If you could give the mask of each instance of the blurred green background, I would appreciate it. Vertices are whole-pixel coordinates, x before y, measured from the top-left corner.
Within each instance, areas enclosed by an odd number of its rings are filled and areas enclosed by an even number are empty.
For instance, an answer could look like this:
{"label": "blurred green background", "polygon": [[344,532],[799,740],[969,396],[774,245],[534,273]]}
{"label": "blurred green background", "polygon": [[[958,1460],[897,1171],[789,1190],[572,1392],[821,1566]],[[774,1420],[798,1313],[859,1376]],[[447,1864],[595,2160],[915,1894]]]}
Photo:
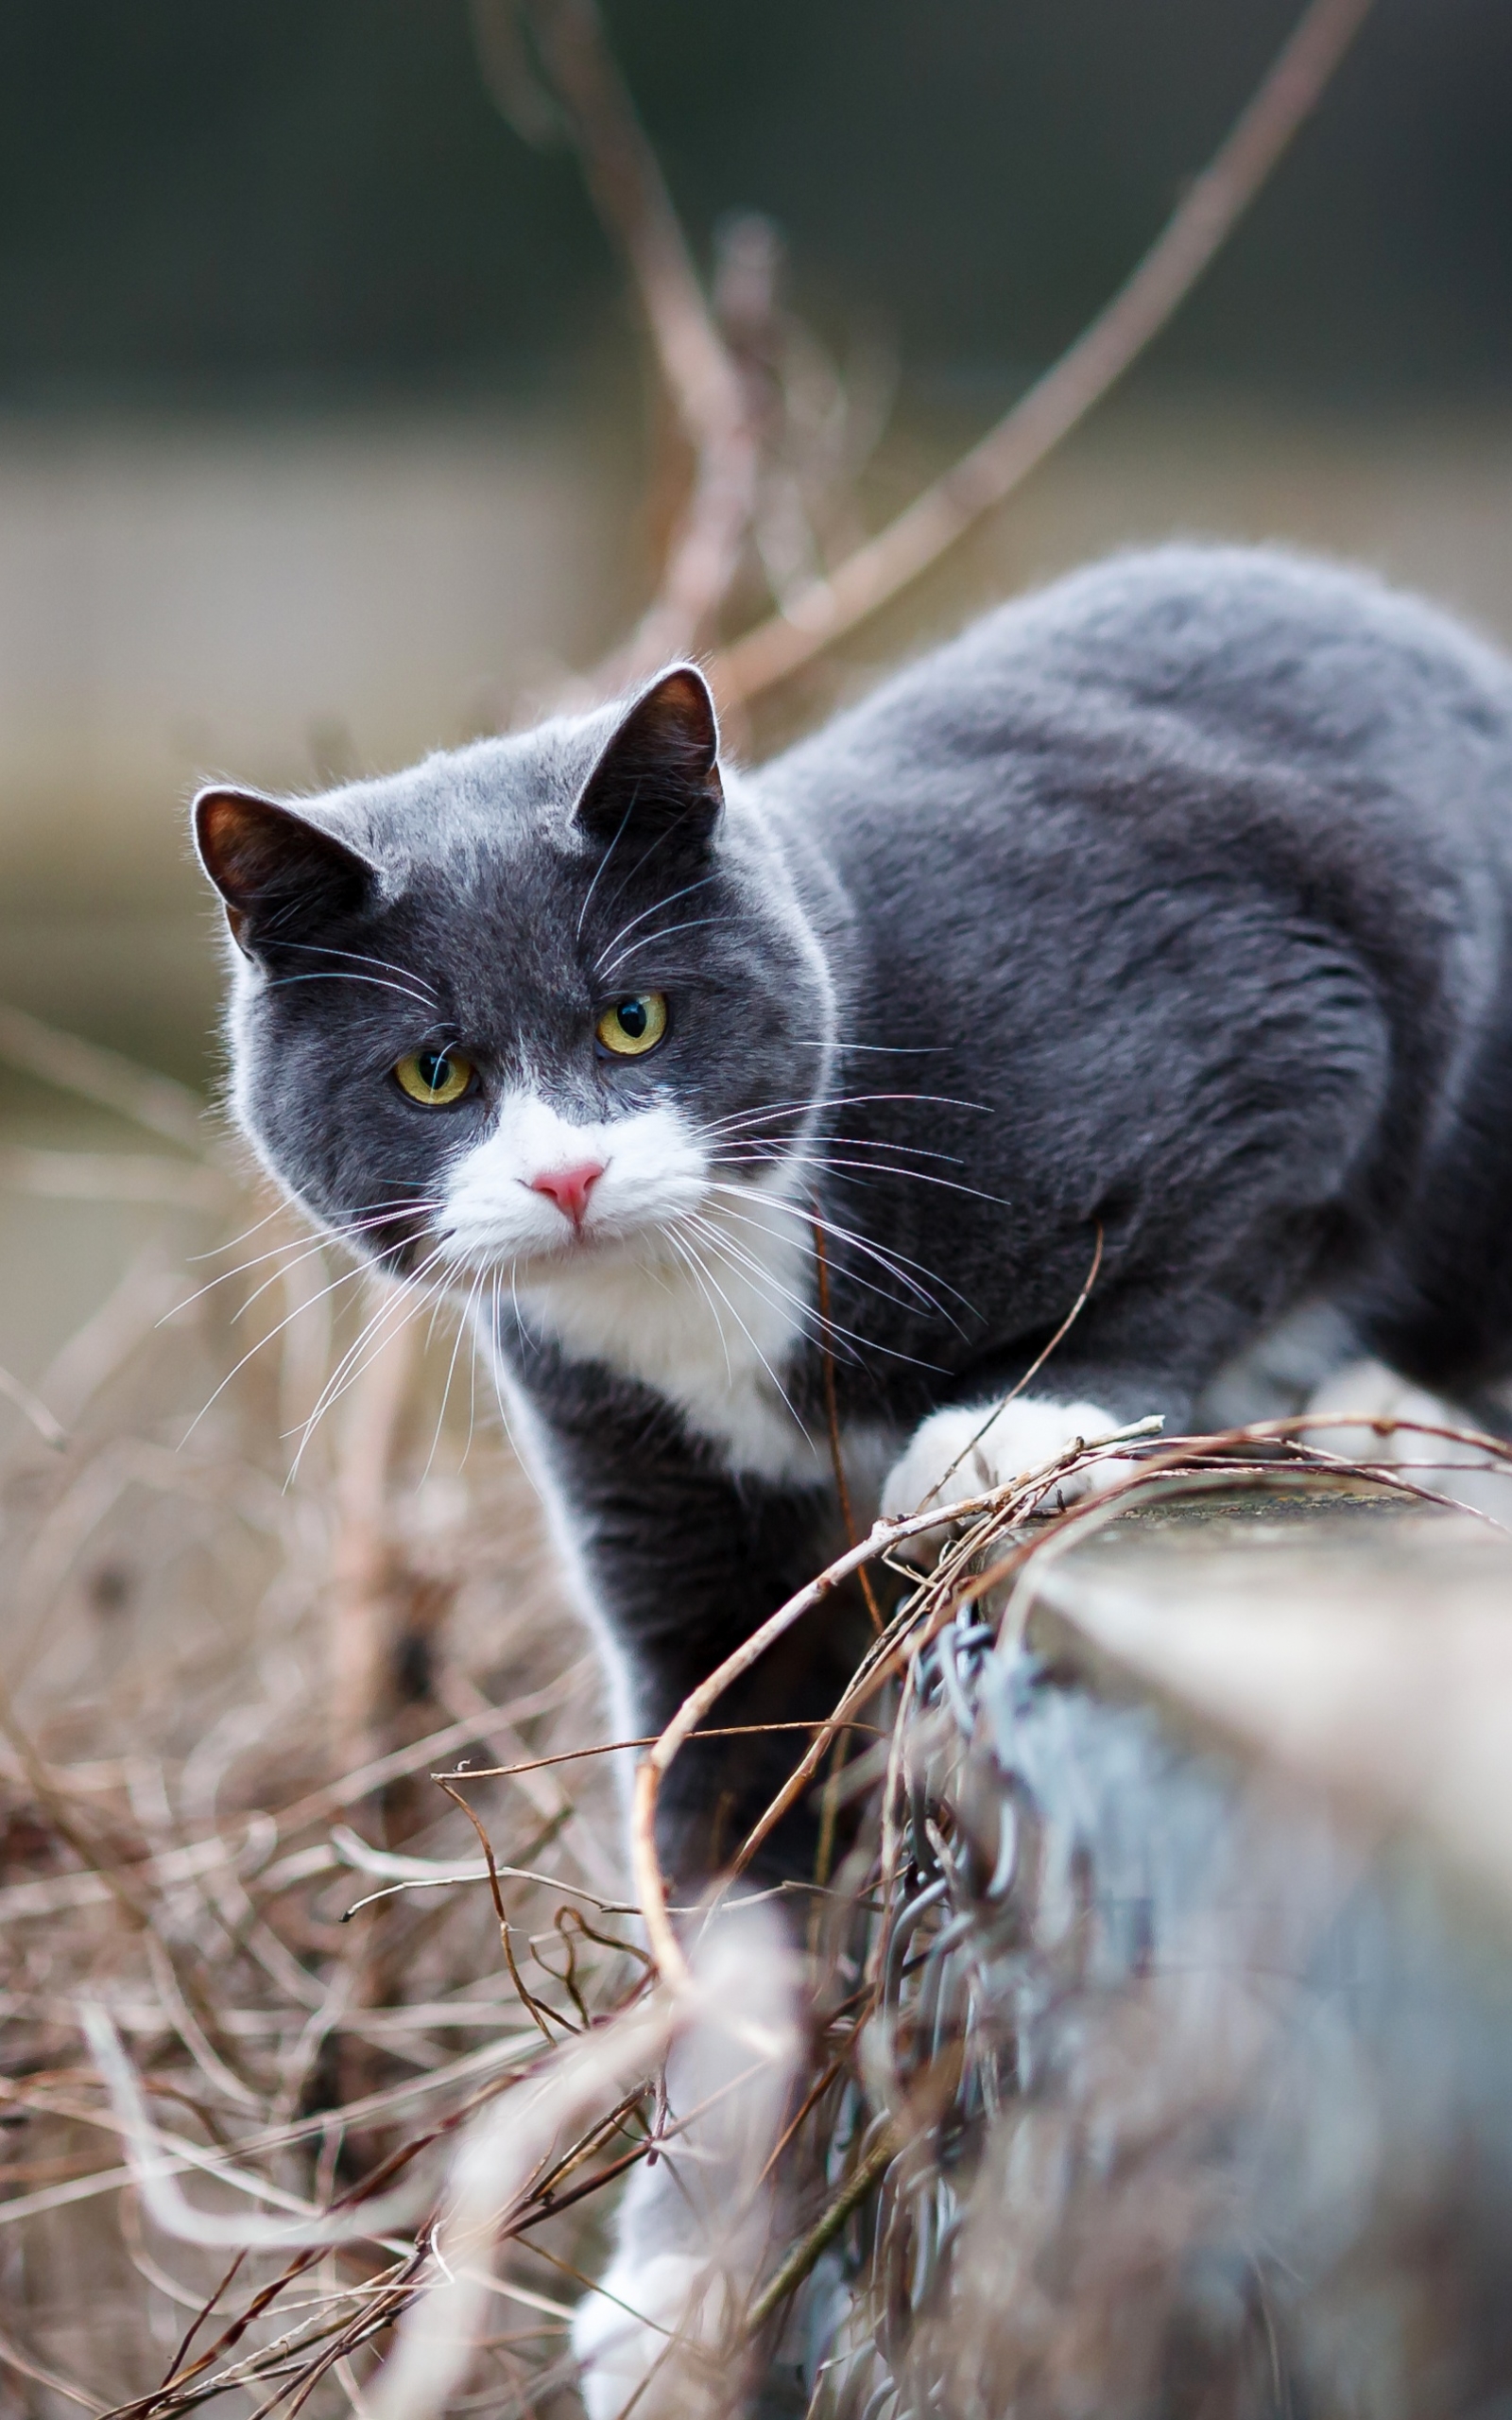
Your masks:
{"label": "blurred green background", "polygon": [[[10,0],[0,16],[0,389],[13,402],[327,403],[371,393],[521,395],[618,317],[616,281],[568,158],[530,151],[503,129],[480,81],[461,0]],[[1288,0],[607,0],[617,48],[695,234],[733,205],[769,210],[789,233],[804,304],[822,319],[864,309],[885,319],[918,373],[995,380],[1044,359],[1095,304],[1206,153],[1298,12]],[[1380,383],[1429,392],[1495,378],[1512,364],[1512,17],[1503,0],[1382,0],[1326,106],[1216,276],[1161,345],[1161,369],[1308,393],[1319,384],[1368,400]]]}
{"label": "blurred green background", "polygon": [[[207,771],[301,788],[497,726],[617,635],[644,593],[653,416],[636,318],[569,152],[523,142],[485,89],[464,0],[7,0],[0,37],[0,994],[199,1083],[215,1071],[215,930],[184,847],[183,800]],[[1370,560],[1512,634],[1512,11],[1503,0],[1380,0],[1330,93],[1226,254],[1128,384],[989,527],[782,710],[792,720],[984,601],[1118,542],[1182,529],[1295,540]],[[608,24],[702,262],[725,213],[768,212],[787,241],[792,302],[840,365],[895,366],[892,413],[858,502],[876,520],[1009,403],[1121,278],[1208,155],[1297,13],[1280,0],[605,0]],[[0,1250],[26,1264],[43,1216],[78,1270],[117,1264],[129,1220],[0,1198]],[[93,1132],[43,1085],[0,1079],[0,1127],[26,1141]],[[10,1288],[0,1358],[38,1367],[46,1288]]]}

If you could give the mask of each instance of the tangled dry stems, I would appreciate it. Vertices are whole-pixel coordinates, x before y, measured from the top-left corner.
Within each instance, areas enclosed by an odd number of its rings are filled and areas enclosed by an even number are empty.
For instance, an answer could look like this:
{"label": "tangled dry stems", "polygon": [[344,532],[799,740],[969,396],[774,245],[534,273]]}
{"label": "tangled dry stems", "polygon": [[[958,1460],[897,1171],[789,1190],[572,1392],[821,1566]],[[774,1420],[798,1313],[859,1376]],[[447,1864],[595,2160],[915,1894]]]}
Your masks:
{"label": "tangled dry stems", "polygon": [[[620,1875],[617,1806],[593,1656],[558,1599],[531,1493],[442,1343],[398,1395],[371,1371],[318,1429],[292,1484],[279,1439],[318,1401],[352,1338],[310,1277],[309,1242],[274,1214],[229,1255],[260,1266],[162,1318],[161,1270],[135,1272],[72,1366],[90,1376],[61,1451],[30,1438],[12,1451],[3,1484],[9,1586],[2,1922],[7,2018],[3,2365],[14,2409],[162,2420],[207,2406],[261,2412],[554,2411],[572,2392],[566,2318],[600,2254],[605,2194],[644,2153],[657,2118],[655,2066],[690,1981],[649,1842],[656,1780],[739,1669],[864,1560],[891,1572],[885,1625],[827,1727],[803,1738],[782,1803],[815,1787],[853,1844],[811,1903],[816,2057],[784,2156],[809,2181],[737,2324],[767,2348],[839,2252],[890,2304],[849,2324],[903,2359],[908,2311],[928,2302],[928,2260],[900,2288],[896,2217],[991,2089],[969,2020],[919,2010],[920,1978],[940,1945],[938,1876],[967,1822],[943,1783],[925,1807],[909,1781],[952,1676],[937,1641],[1012,1633],[1036,1569],[1138,1495],[1211,1485],[1277,1488],[1332,1461],[1296,1423],[1143,1448],[1143,1469],[1108,1496],[1056,1515],[1044,1508],[1067,1471],[1116,1449],[1105,1442],[956,1510],[961,1526],[925,1576],[895,1560],[902,1532],[872,1533],[714,1675],[640,1765],[639,1897],[662,1979],[653,1979]],[[400,2394],[403,2357],[376,2388],[397,2325],[420,2343],[451,2293],[455,2377]],[[383,1487],[353,1488],[342,1456],[374,1450],[373,1393],[387,1401]],[[363,1627],[368,1702],[343,1704],[332,1671]],[[263,1202],[221,1216],[232,1236],[265,1219]],[[278,1282],[240,1317],[237,1302],[271,1270]]]}

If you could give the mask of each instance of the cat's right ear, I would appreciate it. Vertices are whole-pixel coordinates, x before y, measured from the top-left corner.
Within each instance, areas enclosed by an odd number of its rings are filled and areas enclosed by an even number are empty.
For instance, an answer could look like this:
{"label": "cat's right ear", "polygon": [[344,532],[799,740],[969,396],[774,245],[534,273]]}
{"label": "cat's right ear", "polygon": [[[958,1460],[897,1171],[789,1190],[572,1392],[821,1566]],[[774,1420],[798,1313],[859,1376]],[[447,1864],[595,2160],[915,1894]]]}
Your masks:
{"label": "cat's right ear", "polygon": [[631,819],[648,842],[679,829],[693,845],[706,845],[718,827],[724,803],[718,760],[719,737],[713,700],[701,671],[690,663],[665,670],[627,709],[592,771],[574,812],[578,828],[596,841],[611,841]]}
{"label": "cat's right ear", "polygon": [[232,938],[247,956],[255,958],[260,942],[275,943],[281,936],[353,912],[371,895],[379,872],[365,856],[294,810],[252,793],[215,786],[200,792],[193,805],[194,833],[201,865],[223,900]]}

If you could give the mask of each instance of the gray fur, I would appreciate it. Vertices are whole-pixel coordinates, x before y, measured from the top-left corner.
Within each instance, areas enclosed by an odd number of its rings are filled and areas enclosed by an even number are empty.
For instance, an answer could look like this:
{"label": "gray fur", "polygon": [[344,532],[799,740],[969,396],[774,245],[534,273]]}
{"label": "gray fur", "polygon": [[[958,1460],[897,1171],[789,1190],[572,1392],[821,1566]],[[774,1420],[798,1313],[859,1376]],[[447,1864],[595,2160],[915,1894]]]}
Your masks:
{"label": "gray fur", "polygon": [[[371,1205],[434,1201],[510,1087],[531,1089],[575,1127],[662,1102],[700,1122],[780,1108],[723,1171],[742,1186],[785,1168],[808,1294],[778,1373],[799,1420],[823,1443],[823,1381],[804,1221],[810,1198],[828,1221],[834,1367],[848,1448],[886,1457],[938,1407],[987,1403],[1016,1381],[1074,1301],[1105,1231],[1096,1292],[1035,1391],[1182,1423],[1220,1368],[1299,1305],[1326,1299],[1364,1343],[1421,1383],[1469,1395],[1512,1368],[1512,1270],[1503,1245],[1511,1200],[1512,667],[1445,616],[1357,575],[1276,554],[1178,546],[1098,566],[990,615],[761,772],[704,776],[695,734],[611,710],[460,751],[297,808],[357,856],[299,860],[246,907],[232,1025],[237,1112],[267,1164],[321,1223],[347,1233]],[[496,1342],[626,1670],[637,1722],[653,1725],[832,1549],[835,1518],[822,1454],[789,1473],[758,1465],[669,1397],[508,1310]],[[770,1790],[782,1755],[710,1750],[679,1758],[667,1808],[667,1852],[686,1876],[709,1870]],[[725,1708],[730,1722],[826,1712],[850,1648],[840,1612],[768,1660]],[[647,1060],[606,1066],[591,1047],[601,959],[632,917],[630,977],[672,1002],[668,1041]],[[401,1053],[439,1038],[467,1048],[486,1076],[473,1102],[417,1114],[387,1076]],[[435,1240],[435,1214],[418,1206],[379,1234],[390,1267],[413,1273]],[[800,1818],[771,1857],[806,1854]]]}

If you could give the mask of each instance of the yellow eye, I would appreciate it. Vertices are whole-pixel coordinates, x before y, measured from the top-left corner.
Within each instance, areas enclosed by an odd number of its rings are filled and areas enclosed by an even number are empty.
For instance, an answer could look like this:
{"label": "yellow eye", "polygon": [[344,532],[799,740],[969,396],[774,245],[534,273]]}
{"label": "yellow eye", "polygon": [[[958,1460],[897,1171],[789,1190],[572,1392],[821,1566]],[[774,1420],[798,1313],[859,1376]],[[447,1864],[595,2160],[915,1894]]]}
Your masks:
{"label": "yellow eye", "polygon": [[409,1098],[426,1107],[448,1106],[459,1100],[472,1089],[474,1078],[472,1063],[455,1049],[414,1053],[400,1060],[393,1071],[396,1080]]}
{"label": "yellow eye", "polygon": [[626,997],[600,1014],[595,1029],[599,1044],[615,1055],[630,1057],[644,1055],[662,1040],[667,1027],[667,1009],[664,996],[655,993]]}

